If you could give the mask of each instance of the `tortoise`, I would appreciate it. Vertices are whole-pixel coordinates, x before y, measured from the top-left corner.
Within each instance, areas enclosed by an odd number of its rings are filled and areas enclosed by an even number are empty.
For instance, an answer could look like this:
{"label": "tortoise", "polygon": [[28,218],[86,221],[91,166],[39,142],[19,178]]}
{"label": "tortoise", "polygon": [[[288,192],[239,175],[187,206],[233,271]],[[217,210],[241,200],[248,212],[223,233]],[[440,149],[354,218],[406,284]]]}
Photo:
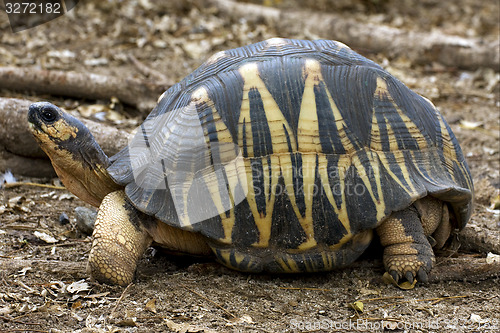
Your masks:
{"label": "tortoise", "polygon": [[50,103],[40,102],[30,105],[28,118],[31,131],[42,148],[49,156],[56,172],[67,188],[82,200],[99,207],[88,266],[91,276],[103,283],[125,285],[133,280],[138,261],[149,245],[156,244],[177,252],[198,255],[213,255],[224,265],[236,270],[248,272],[290,273],[327,271],[348,265],[358,258],[371,242],[375,230],[384,249],[383,260],[386,269],[397,281],[426,282],[434,261],[434,250],[442,248],[451,234],[463,228],[470,218],[473,200],[473,182],[462,151],[448,124],[430,101],[414,92],[374,62],[358,54],[342,43],[328,40],[311,41],[274,38],[258,43],[217,53],[184,79],[163,93],[156,106],[131,138],[128,145],[113,157],[108,159],[83,123]]}

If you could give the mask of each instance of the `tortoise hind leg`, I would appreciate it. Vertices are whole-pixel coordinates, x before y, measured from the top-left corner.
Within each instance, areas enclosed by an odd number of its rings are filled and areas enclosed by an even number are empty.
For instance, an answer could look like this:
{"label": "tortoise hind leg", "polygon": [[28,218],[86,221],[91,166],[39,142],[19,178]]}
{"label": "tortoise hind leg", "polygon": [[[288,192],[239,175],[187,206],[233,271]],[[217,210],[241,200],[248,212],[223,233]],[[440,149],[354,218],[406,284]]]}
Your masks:
{"label": "tortoise hind leg", "polygon": [[435,198],[428,196],[415,202],[414,205],[419,213],[424,232],[430,241],[433,248],[436,249],[442,249],[451,234],[452,226],[450,220],[449,212],[446,204]]}
{"label": "tortoise hind leg", "polygon": [[431,269],[435,260],[433,250],[426,236],[417,210],[413,205],[403,210],[392,213],[376,230],[380,238],[381,243],[384,248],[384,252],[383,259],[386,270],[397,281],[402,278],[406,278],[411,283],[417,276],[419,281],[426,282],[428,279],[427,275]]}
{"label": "tortoise hind leg", "polygon": [[147,232],[138,217],[137,211],[125,200],[125,195],[123,191],[117,191],[109,194],[102,201],[95,224],[93,235],[93,240],[87,269],[93,278],[101,282],[109,284],[116,284],[124,286],[130,283],[133,279],[138,261],[146,249],[151,244],[152,239]]}

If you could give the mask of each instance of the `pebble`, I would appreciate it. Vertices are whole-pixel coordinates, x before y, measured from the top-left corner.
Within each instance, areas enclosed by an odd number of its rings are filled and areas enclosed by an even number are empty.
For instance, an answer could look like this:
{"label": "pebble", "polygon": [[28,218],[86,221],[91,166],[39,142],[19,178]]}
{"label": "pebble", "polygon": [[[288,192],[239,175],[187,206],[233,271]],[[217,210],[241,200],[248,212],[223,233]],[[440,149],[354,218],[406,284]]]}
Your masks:
{"label": "pebble", "polygon": [[95,222],[97,216],[97,212],[96,210],[84,207],[76,207],[75,210],[76,221],[77,225],[77,229],[84,234],[91,235],[93,231]]}
{"label": "pebble", "polygon": [[70,222],[69,218],[67,214],[63,212],[63,213],[60,214],[59,218],[59,222],[61,225],[65,225],[69,223]]}

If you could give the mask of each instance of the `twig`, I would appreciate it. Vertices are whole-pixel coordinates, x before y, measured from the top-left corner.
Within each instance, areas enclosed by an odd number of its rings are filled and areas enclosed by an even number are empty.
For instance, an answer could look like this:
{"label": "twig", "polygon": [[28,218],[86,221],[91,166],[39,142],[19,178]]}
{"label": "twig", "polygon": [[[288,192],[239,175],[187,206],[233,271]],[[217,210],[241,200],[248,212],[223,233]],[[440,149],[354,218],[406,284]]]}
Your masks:
{"label": "twig", "polygon": [[21,281],[16,281],[17,284],[27,290],[28,293],[35,293],[36,291]]}
{"label": "twig", "polygon": [[81,241],[76,241],[72,242],[64,243],[51,244],[38,246],[38,247],[43,248],[61,247],[70,246],[79,245],[83,243],[89,243],[92,241],[88,240],[79,240]]}
{"label": "twig", "polygon": [[113,309],[110,314],[110,317],[112,317],[120,303],[131,286],[133,286],[133,283],[130,283],[123,291],[120,297],[117,301]]}
{"label": "twig", "polygon": [[279,289],[288,290],[304,290],[321,291],[325,291],[330,292],[333,290],[329,289],[314,288],[308,287],[279,287]]}
{"label": "twig", "polygon": [[369,317],[365,317],[367,318],[363,318],[363,320],[378,321],[385,321],[398,322],[407,323],[403,320],[402,320],[394,318],[386,317],[388,318],[383,318]]}
{"label": "twig", "polygon": [[158,84],[161,84],[165,86],[170,86],[174,84],[171,80],[170,80],[163,74],[151,68],[140,61],[132,55],[131,54],[127,57],[138,70],[140,72],[145,76],[154,79],[158,81]]}
{"label": "twig", "polygon": [[41,232],[45,232],[46,230],[38,226],[26,225],[15,225],[12,224],[8,225],[2,226],[3,229],[23,230],[32,230]]}
{"label": "twig", "polygon": [[364,299],[358,300],[361,302],[367,302],[379,300],[394,299],[402,299],[405,297],[403,296],[389,296],[385,297],[380,297],[368,299]]}
{"label": "twig", "polygon": [[[32,329],[26,328],[22,328],[24,329],[8,329],[1,332],[34,332],[49,333],[49,331],[44,330]],[[27,323],[22,323],[25,324]]]}
{"label": "twig", "polygon": [[28,325],[37,325],[41,326],[43,324],[39,323],[30,323],[19,321],[13,318],[8,318],[4,316],[0,316],[0,319],[14,323]]}
{"label": "twig", "polygon": [[460,298],[462,298],[471,297],[468,295],[460,295],[456,296],[452,296],[436,298],[427,299],[415,300],[418,301],[429,301],[433,300],[435,301],[430,304],[432,305],[436,304],[444,300]]}
{"label": "twig", "polygon": [[66,190],[66,188],[62,186],[58,186],[45,184],[36,183],[28,182],[16,182],[12,183],[5,183],[3,186],[3,188],[10,188],[24,186],[30,186],[46,188],[61,190]]}
{"label": "twig", "polygon": [[185,289],[193,293],[203,299],[209,302],[225,312],[225,313],[234,318],[238,318],[236,316],[223,307],[217,303],[211,300],[204,296],[192,289],[184,285],[181,286],[185,288]]}

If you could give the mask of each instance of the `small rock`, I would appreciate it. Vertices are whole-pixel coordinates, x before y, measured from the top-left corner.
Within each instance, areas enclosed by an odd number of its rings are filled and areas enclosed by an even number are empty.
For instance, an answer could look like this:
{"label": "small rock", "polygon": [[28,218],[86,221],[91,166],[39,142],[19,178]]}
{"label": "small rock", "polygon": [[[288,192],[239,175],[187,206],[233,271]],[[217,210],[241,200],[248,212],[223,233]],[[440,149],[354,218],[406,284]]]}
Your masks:
{"label": "small rock", "polygon": [[69,223],[70,222],[69,218],[66,213],[64,213],[64,212],[60,214],[59,218],[59,222],[61,225],[65,225]]}
{"label": "small rock", "polygon": [[81,232],[90,236],[93,232],[94,226],[97,215],[97,211],[96,210],[84,207],[75,207],[75,213],[77,225],[77,229]]}

